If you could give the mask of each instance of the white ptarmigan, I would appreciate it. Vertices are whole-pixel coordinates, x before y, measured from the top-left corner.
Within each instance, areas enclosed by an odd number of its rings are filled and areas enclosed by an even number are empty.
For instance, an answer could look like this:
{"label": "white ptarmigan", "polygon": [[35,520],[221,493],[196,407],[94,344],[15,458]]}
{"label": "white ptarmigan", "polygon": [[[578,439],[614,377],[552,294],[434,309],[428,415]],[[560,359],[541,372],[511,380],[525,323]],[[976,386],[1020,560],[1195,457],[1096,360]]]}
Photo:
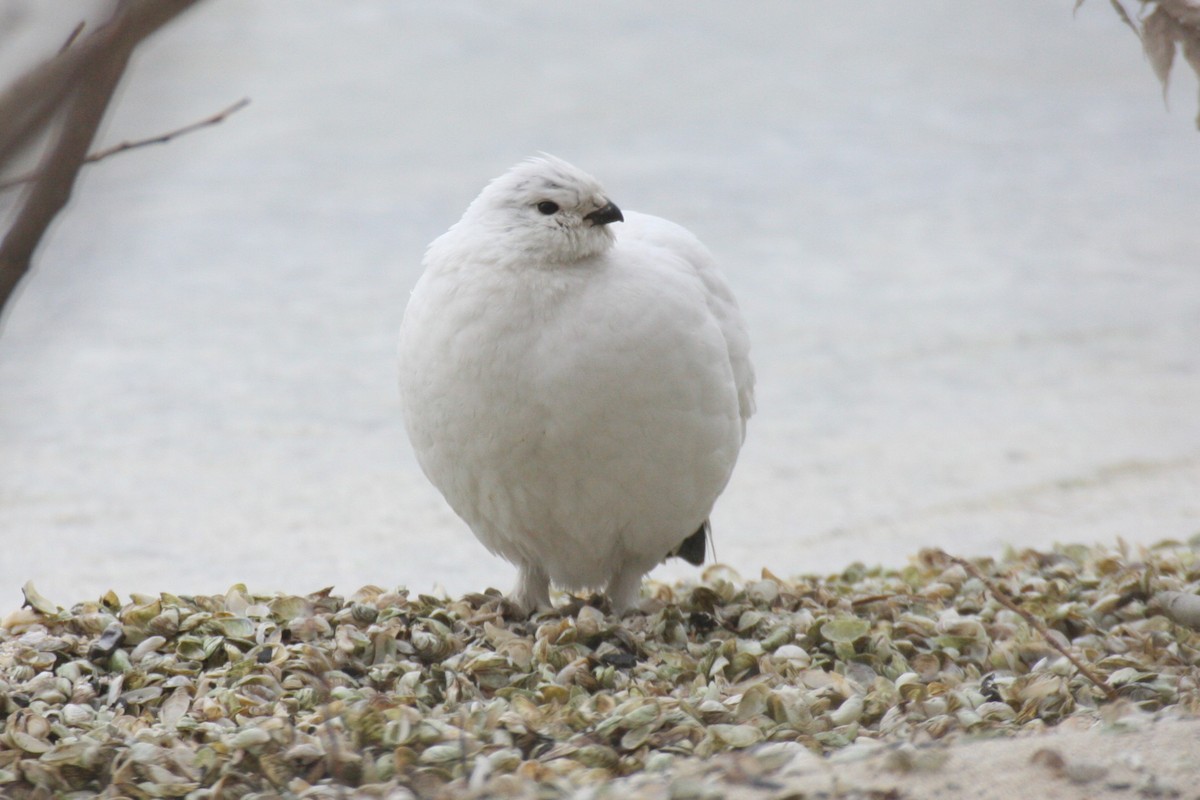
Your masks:
{"label": "white ptarmigan", "polygon": [[754,379],[745,324],[732,294],[709,252],[687,229],[657,217],[619,210],[592,176],[559,159],[547,156],[526,160],[487,185],[457,223],[430,245],[400,328],[400,396],[409,436],[424,472],[487,548],[518,566],[520,575],[510,599],[525,613],[550,605],[549,582],[569,590],[603,588],[618,614],[637,602],[642,576],[672,554],[699,565],[703,561],[710,513],[731,475],[754,407]]}

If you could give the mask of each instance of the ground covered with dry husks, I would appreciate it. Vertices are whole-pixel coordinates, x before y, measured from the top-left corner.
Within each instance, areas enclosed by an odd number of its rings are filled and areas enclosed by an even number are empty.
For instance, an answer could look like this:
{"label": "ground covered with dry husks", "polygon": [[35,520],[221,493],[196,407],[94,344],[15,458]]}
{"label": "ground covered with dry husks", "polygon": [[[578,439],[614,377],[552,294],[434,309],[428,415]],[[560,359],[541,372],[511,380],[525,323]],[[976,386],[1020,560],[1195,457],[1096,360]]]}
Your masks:
{"label": "ground covered with dry husks", "polygon": [[696,764],[718,764],[724,781],[788,793],[772,776],[799,753],[834,753],[852,746],[929,742],[967,735],[1003,736],[1040,730],[1068,719],[1114,723],[1126,714],[1182,715],[1200,710],[1199,550],[1196,544],[1167,543],[1148,549],[1071,546],[967,563],[926,551],[901,571],[851,567],[837,576],[745,580],[720,567],[709,568],[699,584],[649,585],[642,612],[618,619],[580,598],[559,598],[556,611],[516,621],[497,592],[447,599],[367,587],[351,595],[260,596],[239,585],[220,596],[107,596],[62,609],[26,585],[27,604],[0,621],[0,797],[290,797],[638,796],[639,778],[660,776],[646,796],[700,797],[722,793],[711,776],[695,781]]}

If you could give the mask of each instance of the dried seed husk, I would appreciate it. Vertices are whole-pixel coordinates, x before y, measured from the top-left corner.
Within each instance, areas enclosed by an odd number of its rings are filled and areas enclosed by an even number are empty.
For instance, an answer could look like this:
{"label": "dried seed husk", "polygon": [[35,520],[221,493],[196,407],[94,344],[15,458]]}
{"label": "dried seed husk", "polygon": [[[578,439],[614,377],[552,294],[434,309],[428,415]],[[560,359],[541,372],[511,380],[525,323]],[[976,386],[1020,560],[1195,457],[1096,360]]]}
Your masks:
{"label": "dried seed husk", "polygon": [[32,581],[27,581],[22,588],[22,592],[25,605],[41,614],[48,616],[56,616],[60,610],[58,606],[50,601],[38,592]]}
{"label": "dried seed husk", "polygon": [[114,653],[125,638],[124,628],[120,622],[114,621],[108,625],[98,639],[93,642],[88,650],[88,658],[94,661],[99,661],[109,657]]}
{"label": "dried seed husk", "polygon": [[[652,586],[645,612],[619,619],[579,600],[529,621],[505,620],[496,591],[454,599],[366,588],[346,600],[325,590],[305,597],[260,596],[240,585],[213,597],[139,596],[122,609],[115,595],[48,616],[30,608],[0,629],[0,713],[8,714],[0,762],[17,783],[33,775],[61,786],[100,781],[105,764],[133,792],[177,797],[203,785],[233,794],[326,791],[325,780],[438,788],[469,779],[484,793],[533,776],[575,787],[650,768],[682,769],[694,759],[779,741],[831,752],[860,741],[1016,733],[1078,715],[1090,720],[1107,712],[1105,694],[1051,645],[1063,646],[1089,666],[1104,686],[1148,711],[1200,708],[1191,662],[1199,635],[1167,619],[1148,599],[1165,592],[1200,593],[1200,561],[1190,544],[1128,555],[1090,547],[1020,553],[973,566],[1043,622],[1045,634],[994,598],[991,587],[960,565],[923,557],[898,572],[855,566],[832,578],[739,580],[726,570],[712,570],[702,586]],[[119,616],[125,639],[93,662],[82,658]],[[32,772],[9,769],[8,755],[39,766]],[[139,761],[111,759],[137,741]],[[738,767],[755,775],[757,760]]]}

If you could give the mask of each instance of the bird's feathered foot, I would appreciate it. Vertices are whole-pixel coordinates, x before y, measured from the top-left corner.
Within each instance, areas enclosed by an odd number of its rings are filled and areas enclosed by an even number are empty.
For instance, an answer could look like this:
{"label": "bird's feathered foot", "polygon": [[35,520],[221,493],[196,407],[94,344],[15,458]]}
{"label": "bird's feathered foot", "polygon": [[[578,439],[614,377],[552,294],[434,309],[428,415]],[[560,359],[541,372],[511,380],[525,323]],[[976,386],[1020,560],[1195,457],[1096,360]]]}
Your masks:
{"label": "bird's feathered foot", "polygon": [[548,609],[552,607],[549,594],[549,578],[545,573],[535,568],[519,566],[517,585],[507,598],[521,616],[527,617],[540,609]]}
{"label": "bird's feathered foot", "polygon": [[628,611],[635,609],[640,598],[642,571],[634,569],[623,569],[615,574],[607,585],[605,593],[609,599],[613,614],[620,617]]}

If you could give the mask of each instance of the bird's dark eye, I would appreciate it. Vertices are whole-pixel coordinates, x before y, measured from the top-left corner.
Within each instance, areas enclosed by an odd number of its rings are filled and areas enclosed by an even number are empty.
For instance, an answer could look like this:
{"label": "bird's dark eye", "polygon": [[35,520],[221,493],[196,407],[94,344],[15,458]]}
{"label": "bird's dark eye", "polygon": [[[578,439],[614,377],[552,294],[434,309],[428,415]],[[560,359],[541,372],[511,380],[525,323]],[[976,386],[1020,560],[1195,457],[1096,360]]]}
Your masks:
{"label": "bird's dark eye", "polygon": [[560,209],[559,205],[551,201],[541,201],[536,206],[537,210],[544,215],[551,215],[559,211]]}

